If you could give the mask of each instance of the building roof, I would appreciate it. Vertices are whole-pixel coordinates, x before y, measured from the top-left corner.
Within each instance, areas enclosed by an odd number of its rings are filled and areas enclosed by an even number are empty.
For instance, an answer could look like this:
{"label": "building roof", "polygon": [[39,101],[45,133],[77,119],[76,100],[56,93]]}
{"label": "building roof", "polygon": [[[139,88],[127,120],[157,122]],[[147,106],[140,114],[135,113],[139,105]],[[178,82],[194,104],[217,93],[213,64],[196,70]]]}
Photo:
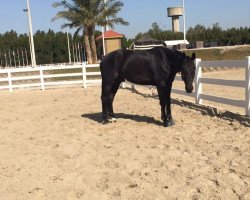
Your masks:
{"label": "building roof", "polygon": [[[109,31],[104,32],[104,38],[122,38],[123,36],[123,35],[116,32],[112,30],[107,30]],[[99,40],[103,38],[103,35],[102,34],[95,39],[98,40]]]}
{"label": "building roof", "polygon": [[158,44],[162,44],[162,42],[158,40],[156,40],[150,37],[148,34],[145,34],[140,37],[142,38],[139,38],[139,39],[135,41],[135,45],[147,45]]}
{"label": "building roof", "polygon": [[190,43],[186,40],[170,40],[168,41],[164,41],[164,43],[168,46],[176,45],[181,44],[188,44]]}

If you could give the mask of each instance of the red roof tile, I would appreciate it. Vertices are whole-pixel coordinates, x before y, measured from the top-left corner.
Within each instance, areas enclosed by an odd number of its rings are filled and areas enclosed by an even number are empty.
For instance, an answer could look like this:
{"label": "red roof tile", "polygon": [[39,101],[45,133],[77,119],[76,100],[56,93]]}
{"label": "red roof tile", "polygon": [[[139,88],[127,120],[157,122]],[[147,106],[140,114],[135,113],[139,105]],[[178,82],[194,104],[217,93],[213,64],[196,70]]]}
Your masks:
{"label": "red roof tile", "polygon": [[[112,30],[107,30],[109,31],[104,32],[104,38],[119,38],[123,37],[123,35],[116,32]],[[97,37],[96,40],[98,40],[102,39],[102,35],[101,35]]]}

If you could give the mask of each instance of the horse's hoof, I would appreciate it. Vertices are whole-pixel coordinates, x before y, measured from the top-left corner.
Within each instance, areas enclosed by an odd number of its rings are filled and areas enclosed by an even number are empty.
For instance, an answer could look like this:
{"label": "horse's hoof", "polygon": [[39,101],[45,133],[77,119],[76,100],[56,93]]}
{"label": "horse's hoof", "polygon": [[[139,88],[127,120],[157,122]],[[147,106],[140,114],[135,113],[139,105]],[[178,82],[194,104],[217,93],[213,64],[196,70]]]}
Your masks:
{"label": "horse's hoof", "polygon": [[111,117],[109,117],[108,120],[110,122],[116,122],[117,120],[117,118]]}
{"label": "horse's hoof", "polygon": [[118,120],[116,118],[112,117],[108,117],[107,119],[103,119],[102,124],[106,124],[115,122]]}
{"label": "horse's hoof", "polygon": [[101,123],[104,125],[110,123],[111,123],[108,119],[104,119]]}
{"label": "horse's hoof", "polygon": [[164,126],[166,127],[173,126],[175,123],[173,119],[171,119],[173,118],[169,119],[165,121],[164,122]]}

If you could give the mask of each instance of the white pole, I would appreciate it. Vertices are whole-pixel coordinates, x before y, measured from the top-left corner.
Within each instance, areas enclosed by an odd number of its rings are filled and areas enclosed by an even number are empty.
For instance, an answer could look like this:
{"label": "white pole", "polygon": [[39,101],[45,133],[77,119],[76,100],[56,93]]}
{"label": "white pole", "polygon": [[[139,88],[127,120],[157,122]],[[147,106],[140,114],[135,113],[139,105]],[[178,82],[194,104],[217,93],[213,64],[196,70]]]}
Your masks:
{"label": "white pole", "polygon": [[8,67],[7,56],[5,52],[4,56],[5,54],[5,66]]}
{"label": "white pole", "polygon": [[201,67],[200,65],[201,59],[196,59],[195,62],[196,69],[195,74],[195,103],[198,104],[202,104],[202,98],[201,100],[200,95],[202,92],[202,84],[200,83],[201,73]]}
{"label": "white pole", "polygon": [[29,0],[27,0],[27,12],[29,23],[30,41],[31,39],[31,51],[32,57],[31,55],[32,61],[32,66],[35,67],[36,65],[36,59],[35,55],[34,42],[33,37],[32,22],[30,9],[30,5]]}
{"label": "white pole", "polygon": [[16,66],[16,62],[15,53],[13,49],[12,53],[13,53],[15,68]]}
{"label": "white pole", "polygon": [[12,62],[10,50],[9,51],[9,55],[10,67],[12,67]]}
{"label": "white pole", "polygon": [[31,65],[32,67],[33,63],[33,57],[31,44],[31,40],[30,31],[29,33],[29,41],[30,51]]}
{"label": "white pole", "polygon": [[[105,56],[106,55],[105,42],[104,32],[108,30],[108,26],[104,26],[106,27],[102,27],[102,38],[103,52],[103,56]],[[104,0],[105,5],[106,4],[106,0]]]}
{"label": "white pole", "polygon": [[13,90],[12,83],[12,79],[10,70],[8,70],[8,79],[9,91],[12,92]]}
{"label": "white pole", "polygon": [[102,38],[103,52],[103,56],[105,56],[106,55],[105,44],[104,31],[104,27],[102,27]]}
{"label": "white pole", "polygon": [[246,62],[245,77],[246,84],[245,93],[246,109],[246,115],[249,116],[250,116],[250,56],[249,56],[247,57],[246,58]]}
{"label": "white pole", "polygon": [[24,63],[24,54],[22,49],[22,58],[23,66],[22,64],[23,68],[25,64]]}
{"label": "white pole", "polygon": [[67,31],[67,35],[68,49],[69,63],[71,63],[71,57],[70,44],[69,39],[68,28]]}
{"label": "white pole", "polygon": [[41,90],[45,90],[44,78],[43,69],[41,66],[39,70],[40,70],[40,80],[41,86]]}
{"label": "white pole", "polygon": [[28,60],[27,51],[25,47],[25,49],[26,61],[28,67]]}
{"label": "white pole", "polygon": [[75,43],[75,52],[76,62],[78,63],[79,62],[78,59],[79,58],[78,55],[77,47],[77,43]]}
{"label": "white pole", "polygon": [[20,61],[19,50],[17,49],[18,60],[19,68],[21,66]]}
{"label": "white pole", "polygon": [[83,55],[83,45],[84,44],[80,43],[80,53],[81,61],[84,62],[85,60],[84,56]]}
{"label": "white pole", "polygon": [[79,62],[82,62],[80,54],[81,54],[80,50],[81,52],[79,41],[78,43],[78,50]]}
{"label": "white pole", "polygon": [[186,39],[186,30],[185,23],[186,23],[185,20],[186,22],[185,17],[185,9],[184,0],[183,1],[183,26],[184,40],[185,43]]}
{"label": "white pole", "polygon": [[73,58],[74,64],[76,62],[75,57],[75,50],[74,43],[72,43],[72,48],[73,54]]}
{"label": "white pole", "polygon": [[[106,32],[107,30],[108,32],[109,28],[106,24],[105,29]],[[105,5],[106,4],[106,0],[104,0]],[[106,19],[107,21],[107,18]]]}
{"label": "white pole", "polygon": [[84,62],[86,61],[82,62],[82,69],[83,83],[83,87],[84,89],[87,88],[87,82],[86,84],[87,79],[86,72],[86,62]]}

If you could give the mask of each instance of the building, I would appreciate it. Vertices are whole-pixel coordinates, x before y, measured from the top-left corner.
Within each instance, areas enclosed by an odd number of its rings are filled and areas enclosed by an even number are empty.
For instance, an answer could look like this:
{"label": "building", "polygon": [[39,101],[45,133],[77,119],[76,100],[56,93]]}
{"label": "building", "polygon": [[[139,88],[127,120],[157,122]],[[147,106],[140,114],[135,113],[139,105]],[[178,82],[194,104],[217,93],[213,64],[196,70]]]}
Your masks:
{"label": "building", "polygon": [[186,49],[186,45],[190,44],[189,43],[187,40],[167,40],[169,41],[164,41],[166,47],[172,49]]}
{"label": "building", "polygon": [[[112,30],[107,30],[109,31],[104,32],[104,36],[105,52],[106,54],[118,49],[121,49],[121,39],[122,39],[124,35],[118,33]],[[100,50],[97,52],[99,56],[103,55],[103,36],[102,34],[96,38],[97,46],[97,48]]]}
{"label": "building", "polygon": [[180,31],[179,22],[179,17],[183,15],[183,7],[170,7],[168,8],[167,9],[168,17],[171,17],[172,19],[172,28],[173,32],[178,32]]}
{"label": "building", "polygon": [[137,50],[145,50],[150,49],[154,47],[161,46],[163,46],[163,42],[158,40],[156,40],[152,38],[147,34],[143,34],[145,35],[142,35],[142,37],[135,41],[133,43],[130,48],[130,49]]}

